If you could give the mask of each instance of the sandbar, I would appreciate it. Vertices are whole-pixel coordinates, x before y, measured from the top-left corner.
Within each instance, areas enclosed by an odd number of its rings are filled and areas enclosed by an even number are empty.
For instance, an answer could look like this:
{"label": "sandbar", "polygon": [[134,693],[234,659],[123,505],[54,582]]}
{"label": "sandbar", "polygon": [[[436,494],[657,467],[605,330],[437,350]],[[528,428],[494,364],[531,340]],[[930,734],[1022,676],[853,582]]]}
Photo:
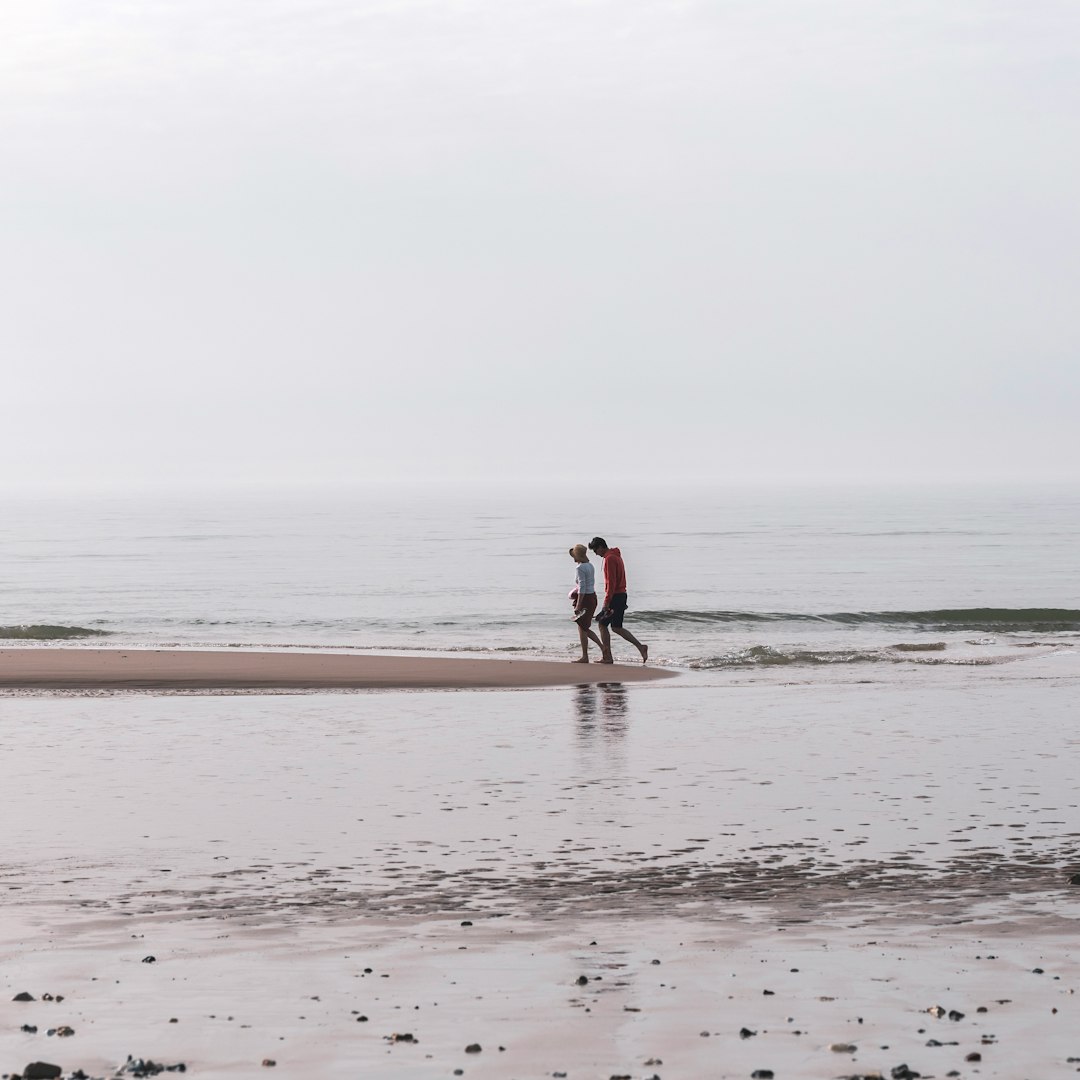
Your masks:
{"label": "sandbar", "polygon": [[223,650],[149,649],[17,648],[0,650],[0,689],[60,689],[247,690],[532,688],[616,682],[642,682],[672,677],[675,673],[656,667],[521,660]]}

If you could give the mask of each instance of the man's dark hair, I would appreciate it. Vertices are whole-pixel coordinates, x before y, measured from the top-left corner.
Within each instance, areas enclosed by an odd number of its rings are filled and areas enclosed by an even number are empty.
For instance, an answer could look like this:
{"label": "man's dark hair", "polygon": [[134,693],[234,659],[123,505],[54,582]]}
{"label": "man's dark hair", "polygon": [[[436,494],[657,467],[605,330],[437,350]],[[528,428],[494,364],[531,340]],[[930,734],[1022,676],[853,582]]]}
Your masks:
{"label": "man's dark hair", "polygon": [[606,541],[600,537],[594,537],[590,542],[588,546],[594,553],[598,547],[608,548]]}

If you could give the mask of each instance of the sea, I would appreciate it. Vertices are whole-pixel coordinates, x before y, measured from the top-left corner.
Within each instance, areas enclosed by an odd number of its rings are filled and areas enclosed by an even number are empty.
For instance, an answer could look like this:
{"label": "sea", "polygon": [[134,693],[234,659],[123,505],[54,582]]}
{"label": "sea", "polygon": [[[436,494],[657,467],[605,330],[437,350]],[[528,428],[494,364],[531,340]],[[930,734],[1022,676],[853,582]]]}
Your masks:
{"label": "sea", "polygon": [[[56,644],[164,648],[301,648],[571,660],[578,646],[568,598],[575,568],[567,549],[598,535],[621,550],[627,570],[630,608],[625,625],[650,646],[650,663],[741,679],[883,677],[922,669],[996,667],[1056,656],[1067,662],[1080,640],[1080,489],[1057,487],[652,487],[608,489],[601,479],[562,486],[386,486],[346,489],[7,497],[0,527],[0,636],[7,647]],[[636,649],[616,639],[616,659],[636,663]]]}
{"label": "sea", "polygon": [[[649,1075],[659,1055],[664,1076],[968,1075],[971,1052],[988,1078],[1074,1075],[1080,898],[1077,695],[1080,684],[1080,492],[1058,488],[609,488],[600,479],[561,488],[420,488],[7,498],[0,527],[1,666],[39,647],[306,649],[571,661],[579,649],[568,596],[575,575],[569,547],[599,534],[623,552],[629,582],[628,626],[677,677],[638,683],[618,680],[536,689],[220,693],[0,691],[0,790],[8,794],[0,869],[0,958],[13,994],[63,991],[80,1005],[67,1064],[111,1076],[132,1051],[218,1075],[254,1076],[268,1052],[288,1075],[309,1075],[314,1060],[377,1077],[584,1075]],[[14,1015],[0,1035],[5,1061],[33,1052]],[[616,660],[640,663],[634,647],[615,638]],[[404,1024],[421,1048],[394,1044]],[[838,1064],[837,1041],[857,1056]]]}

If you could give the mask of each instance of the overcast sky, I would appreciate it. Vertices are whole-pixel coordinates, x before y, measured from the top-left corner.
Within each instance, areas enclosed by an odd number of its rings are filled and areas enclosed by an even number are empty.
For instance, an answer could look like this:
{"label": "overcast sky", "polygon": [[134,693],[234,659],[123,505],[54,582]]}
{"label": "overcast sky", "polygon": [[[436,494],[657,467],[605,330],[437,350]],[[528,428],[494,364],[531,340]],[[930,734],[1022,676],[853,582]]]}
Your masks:
{"label": "overcast sky", "polygon": [[1073,0],[130,0],[0,0],[0,486],[366,481],[381,478],[648,480],[1080,479],[1080,6]]}

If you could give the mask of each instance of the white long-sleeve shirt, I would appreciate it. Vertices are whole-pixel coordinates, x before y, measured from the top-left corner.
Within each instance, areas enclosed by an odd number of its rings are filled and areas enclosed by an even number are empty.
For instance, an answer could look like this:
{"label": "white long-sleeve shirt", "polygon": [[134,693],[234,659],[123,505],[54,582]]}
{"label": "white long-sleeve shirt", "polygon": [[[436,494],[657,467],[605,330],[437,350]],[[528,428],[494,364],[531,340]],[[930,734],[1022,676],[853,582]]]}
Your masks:
{"label": "white long-sleeve shirt", "polygon": [[596,590],[595,585],[595,569],[591,563],[586,562],[577,564],[576,573],[576,587],[579,595],[594,594]]}

